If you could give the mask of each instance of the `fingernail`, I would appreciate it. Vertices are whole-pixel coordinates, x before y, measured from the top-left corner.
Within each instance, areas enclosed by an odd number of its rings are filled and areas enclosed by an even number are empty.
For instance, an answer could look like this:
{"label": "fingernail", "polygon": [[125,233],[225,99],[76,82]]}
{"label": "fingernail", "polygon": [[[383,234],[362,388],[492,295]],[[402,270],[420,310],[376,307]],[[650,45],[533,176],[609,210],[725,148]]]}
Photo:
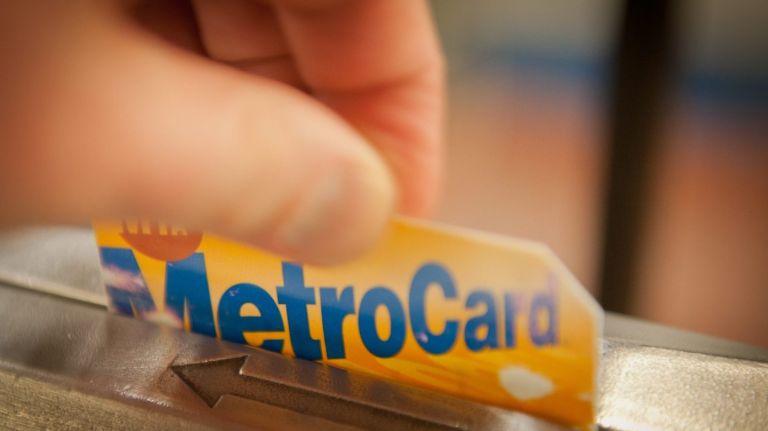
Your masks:
{"label": "fingernail", "polygon": [[318,229],[332,221],[328,219],[332,217],[337,205],[343,200],[344,180],[343,176],[333,173],[317,180],[304,195],[301,202],[288,220],[284,221],[276,236],[277,241],[282,245],[293,249],[299,247]]}
{"label": "fingernail", "polygon": [[281,224],[275,235],[277,246],[292,255],[302,257],[314,263],[333,263],[356,255],[372,244],[384,228],[394,205],[394,188],[393,181],[383,163],[366,150],[352,160],[342,161],[328,173],[321,175],[309,185],[296,207]]}

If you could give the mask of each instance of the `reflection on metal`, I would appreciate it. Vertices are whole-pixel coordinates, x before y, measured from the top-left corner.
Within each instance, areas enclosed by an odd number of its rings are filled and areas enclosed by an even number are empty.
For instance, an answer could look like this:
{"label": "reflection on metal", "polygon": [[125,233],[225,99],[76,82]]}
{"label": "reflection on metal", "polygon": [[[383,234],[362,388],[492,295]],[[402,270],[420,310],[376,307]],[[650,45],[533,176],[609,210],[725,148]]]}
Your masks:
{"label": "reflection on metal", "polygon": [[98,265],[98,254],[93,233],[87,228],[33,228],[7,232],[0,231],[0,281],[13,285],[20,286],[81,301],[99,305],[106,305],[106,300],[101,281],[101,276]]}
{"label": "reflection on metal", "polygon": [[[229,395],[289,409],[299,409],[304,414],[328,419],[338,423],[365,424],[367,428],[433,430],[455,429],[455,425],[462,421],[458,417],[452,422],[444,423],[444,419],[452,414],[444,405],[429,405],[417,397],[414,404],[402,402],[413,397],[406,388],[395,386],[380,388],[387,391],[387,399],[395,402],[388,403],[384,400],[373,400],[364,388],[354,388],[361,383],[350,379],[344,370],[322,367],[323,381],[347,383],[324,391],[322,387],[298,385],[293,381],[259,366],[260,377],[250,375],[243,368],[249,356],[239,356],[181,365],[172,365],[171,369],[204,400],[209,407],[214,408],[222,397]],[[424,407],[432,407],[432,414],[424,414]],[[307,383],[312,384],[318,379],[307,379]],[[429,401],[428,394],[422,394]]]}
{"label": "reflection on metal", "polygon": [[268,394],[274,387],[268,384],[265,388],[261,386],[258,379],[239,373],[248,356],[239,356],[232,358],[226,358],[181,365],[172,365],[171,369],[191,388],[196,392],[199,397],[205,401],[208,406],[213,408],[223,395],[233,395],[249,399],[263,401],[264,393]]}
{"label": "reflection on metal", "polygon": [[[289,409],[300,409],[303,414],[325,418],[336,422],[352,424],[367,424],[374,427],[381,426],[386,429],[417,429],[421,430],[440,429],[455,429],[455,423],[441,423],[445,412],[436,411],[432,418],[421,413],[408,411],[410,407],[398,401],[392,407],[380,402],[375,404],[367,397],[354,397],[353,394],[330,393],[318,387],[302,387],[277,375],[264,378],[267,370],[262,370],[262,377],[251,376],[242,370],[248,355],[183,365],[174,365],[170,368],[204,400],[209,407],[214,407],[224,395],[229,395]],[[408,399],[408,392],[397,386],[385,389],[394,392],[388,395],[390,399],[397,400]],[[346,372],[327,367],[328,378],[336,381],[347,380]]]}
{"label": "reflection on metal", "polygon": [[602,395],[599,412],[599,423],[607,429],[626,430],[698,430],[711,429],[734,430],[768,430],[768,364],[629,344],[607,340],[605,344],[604,364],[602,368],[601,385]]}
{"label": "reflection on metal", "polygon": [[[45,229],[0,235],[0,397],[0,427],[6,429],[189,429],[193,430],[230,429],[295,430],[415,429],[558,430],[562,427],[522,414],[383,381],[312,362],[290,359],[279,355],[106,313],[100,284],[95,246],[87,229]],[[600,381],[599,424],[602,429],[627,431],[656,429],[671,430],[708,429],[768,430],[768,351],[615,316],[608,317]]]}
{"label": "reflection on metal", "polygon": [[[191,423],[226,429],[236,429],[235,425],[265,429],[381,429],[415,429],[557,430],[561,428],[522,414],[484,406],[418,389],[393,384],[309,361],[296,360],[274,353],[222,341],[112,314],[103,308],[28,290],[0,285],[0,314],[6,331],[0,331],[0,373],[9,379],[41,382],[46,389],[39,396],[62,386],[73,393],[68,402],[79,405],[82,399],[105,399],[104,409],[115,409],[112,415],[87,417],[73,429],[134,429],[122,416],[128,410],[142,409],[172,423]],[[24,406],[15,391],[9,391],[1,401],[0,424],[15,420],[24,427],[38,428],[49,421],[61,420],[61,411],[26,395],[33,404]],[[214,409],[199,398],[201,390],[208,403],[217,398]],[[92,423],[90,419],[108,421]],[[222,360],[236,358],[238,362]]]}

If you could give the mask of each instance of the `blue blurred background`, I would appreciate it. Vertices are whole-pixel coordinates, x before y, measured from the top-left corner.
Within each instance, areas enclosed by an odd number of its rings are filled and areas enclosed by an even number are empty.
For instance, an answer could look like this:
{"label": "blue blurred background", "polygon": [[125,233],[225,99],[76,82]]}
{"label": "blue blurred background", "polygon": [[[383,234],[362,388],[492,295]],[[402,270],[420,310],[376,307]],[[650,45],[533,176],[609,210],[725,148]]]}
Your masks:
{"label": "blue blurred background", "polygon": [[448,61],[450,104],[447,120],[447,181],[438,218],[456,224],[543,241],[550,245],[606,308],[689,329],[768,347],[768,3],[757,0],[616,1],[594,0],[486,0],[482,2],[434,0],[433,7]]}

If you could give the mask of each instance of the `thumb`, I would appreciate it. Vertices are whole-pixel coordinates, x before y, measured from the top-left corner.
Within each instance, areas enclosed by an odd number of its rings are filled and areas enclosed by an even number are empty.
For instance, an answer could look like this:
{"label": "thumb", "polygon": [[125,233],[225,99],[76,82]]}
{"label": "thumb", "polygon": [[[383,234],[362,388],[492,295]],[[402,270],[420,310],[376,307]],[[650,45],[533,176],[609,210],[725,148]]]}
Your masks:
{"label": "thumb", "polygon": [[85,37],[81,48],[52,66],[57,72],[42,85],[30,74],[20,78],[21,100],[46,100],[45,106],[26,107],[20,102],[2,141],[23,143],[12,148],[11,157],[3,157],[0,184],[14,184],[0,190],[0,203],[7,224],[32,219],[47,222],[81,222],[100,217],[116,218],[135,217],[148,218],[195,229],[204,229],[304,261],[326,263],[350,257],[371,244],[383,229],[395,203],[393,182],[383,160],[354,130],[324,106],[297,90],[220,65],[165,45],[140,32],[131,30],[107,36]]}

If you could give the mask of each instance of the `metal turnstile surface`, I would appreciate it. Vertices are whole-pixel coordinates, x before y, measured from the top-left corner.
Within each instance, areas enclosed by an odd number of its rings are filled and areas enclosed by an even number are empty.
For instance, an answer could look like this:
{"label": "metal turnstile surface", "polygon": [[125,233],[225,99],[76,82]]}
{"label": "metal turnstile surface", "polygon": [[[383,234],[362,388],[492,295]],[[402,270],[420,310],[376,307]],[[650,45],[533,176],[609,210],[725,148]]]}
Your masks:
{"label": "metal turnstile surface", "polygon": [[[95,244],[90,230],[74,228],[40,228],[0,234],[0,418],[2,429],[185,429],[194,430],[225,429],[302,430],[403,429],[559,430],[565,428],[530,416],[367,377],[320,364],[304,361],[110,314],[105,309]],[[677,330],[616,315],[608,315],[600,376],[599,427],[612,430],[689,430],[693,429],[768,430],[768,352],[762,349]]]}

